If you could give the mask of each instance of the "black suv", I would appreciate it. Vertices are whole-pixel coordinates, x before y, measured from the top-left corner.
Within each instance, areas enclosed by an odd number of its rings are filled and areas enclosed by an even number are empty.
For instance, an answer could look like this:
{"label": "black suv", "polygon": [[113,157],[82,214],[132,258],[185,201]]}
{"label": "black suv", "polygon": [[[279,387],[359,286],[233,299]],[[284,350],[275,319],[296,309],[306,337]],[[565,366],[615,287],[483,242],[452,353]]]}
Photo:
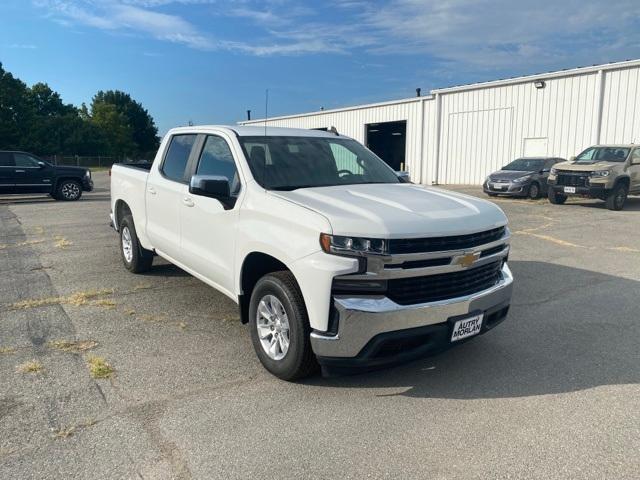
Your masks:
{"label": "black suv", "polygon": [[17,151],[0,151],[0,194],[49,193],[54,199],[69,201],[78,200],[81,196],[83,191],[90,191],[94,188],[90,170],[86,168],[69,166],[55,166],[29,153]]}

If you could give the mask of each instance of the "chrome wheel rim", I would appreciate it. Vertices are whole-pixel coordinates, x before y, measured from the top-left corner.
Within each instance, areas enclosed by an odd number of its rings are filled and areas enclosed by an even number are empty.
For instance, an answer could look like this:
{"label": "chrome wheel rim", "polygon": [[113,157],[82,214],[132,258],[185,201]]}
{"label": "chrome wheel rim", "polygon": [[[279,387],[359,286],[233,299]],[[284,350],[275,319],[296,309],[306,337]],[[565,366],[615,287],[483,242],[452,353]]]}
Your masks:
{"label": "chrome wheel rim", "polygon": [[530,194],[531,198],[537,198],[539,193],[537,185],[532,185],[530,188]]}
{"label": "chrome wheel rim", "polygon": [[124,257],[127,263],[131,263],[133,256],[133,249],[131,233],[128,227],[125,226],[122,230],[122,249]]}
{"label": "chrome wheel rim", "polygon": [[64,198],[69,199],[74,199],[78,197],[80,192],[80,189],[76,183],[70,182],[69,183],[65,183],[62,187],[61,192]]}
{"label": "chrome wheel rim", "polygon": [[625,199],[625,193],[624,189],[620,188],[615,198],[617,207],[622,207],[623,204]]}
{"label": "chrome wheel rim", "polygon": [[258,305],[256,319],[256,326],[259,340],[264,351],[270,358],[276,361],[281,360],[285,357],[289,349],[290,341],[289,323],[287,314],[282,304],[276,296],[272,295],[265,295],[260,301]]}

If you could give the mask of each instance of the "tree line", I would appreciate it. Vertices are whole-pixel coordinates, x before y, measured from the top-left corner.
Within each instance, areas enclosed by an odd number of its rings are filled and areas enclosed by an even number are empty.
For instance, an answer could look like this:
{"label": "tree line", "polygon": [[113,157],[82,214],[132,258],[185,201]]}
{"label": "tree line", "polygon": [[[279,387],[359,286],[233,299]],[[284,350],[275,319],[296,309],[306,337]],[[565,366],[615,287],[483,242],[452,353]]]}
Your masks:
{"label": "tree line", "polygon": [[97,92],[88,107],[83,103],[79,108],[63,102],[61,96],[45,83],[36,83],[30,87],[4,69],[0,62],[0,150],[23,150],[39,155],[92,155],[137,158],[148,158],[153,156],[159,145],[158,131],[153,119],[146,109],[125,92],[114,90]]}

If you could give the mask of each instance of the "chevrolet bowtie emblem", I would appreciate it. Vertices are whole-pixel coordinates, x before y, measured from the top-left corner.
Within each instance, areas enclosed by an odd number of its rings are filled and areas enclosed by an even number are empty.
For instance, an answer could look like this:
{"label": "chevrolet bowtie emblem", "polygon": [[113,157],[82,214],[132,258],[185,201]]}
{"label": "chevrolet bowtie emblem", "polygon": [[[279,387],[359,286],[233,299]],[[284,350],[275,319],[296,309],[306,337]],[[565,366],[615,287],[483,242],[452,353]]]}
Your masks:
{"label": "chevrolet bowtie emblem", "polygon": [[471,253],[466,253],[458,257],[457,258],[457,263],[463,267],[463,268],[467,268],[474,264],[480,257],[481,252],[473,252]]}

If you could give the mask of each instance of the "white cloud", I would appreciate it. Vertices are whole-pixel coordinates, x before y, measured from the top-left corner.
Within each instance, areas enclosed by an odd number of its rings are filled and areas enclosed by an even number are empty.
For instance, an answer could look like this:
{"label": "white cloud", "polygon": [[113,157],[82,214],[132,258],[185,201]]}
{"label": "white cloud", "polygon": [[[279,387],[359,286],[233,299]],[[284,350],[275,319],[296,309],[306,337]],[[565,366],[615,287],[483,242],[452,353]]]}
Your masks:
{"label": "white cloud", "polygon": [[35,4],[48,10],[53,17],[63,21],[76,23],[105,30],[124,30],[148,34],[157,39],[184,44],[190,47],[202,49],[212,49],[216,46],[207,36],[202,34],[191,24],[179,16],[162,13],[132,5],[106,0],[98,3],[90,0],[73,1],[69,0],[36,0]]}
{"label": "white cloud", "polygon": [[[204,50],[224,49],[252,55],[292,55],[326,53],[342,54],[359,53],[378,55],[418,54],[440,61],[442,65],[471,69],[485,68],[500,69],[520,64],[540,68],[562,64],[592,63],[625,57],[637,57],[640,50],[640,11],[635,0],[560,0],[392,0],[376,1],[334,0],[307,7],[293,0],[33,0],[37,4],[46,8],[55,19],[105,30],[134,32]],[[228,34],[224,39],[214,27],[212,33],[204,32],[187,20],[196,8],[180,8],[181,15],[167,13],[171,4],[200,5],[198,12],[209,12],[212,26],[224,18],[233,18],[256,27],[249,39]],[[207,10],[201,7],[208,4],[215,5]]]}

